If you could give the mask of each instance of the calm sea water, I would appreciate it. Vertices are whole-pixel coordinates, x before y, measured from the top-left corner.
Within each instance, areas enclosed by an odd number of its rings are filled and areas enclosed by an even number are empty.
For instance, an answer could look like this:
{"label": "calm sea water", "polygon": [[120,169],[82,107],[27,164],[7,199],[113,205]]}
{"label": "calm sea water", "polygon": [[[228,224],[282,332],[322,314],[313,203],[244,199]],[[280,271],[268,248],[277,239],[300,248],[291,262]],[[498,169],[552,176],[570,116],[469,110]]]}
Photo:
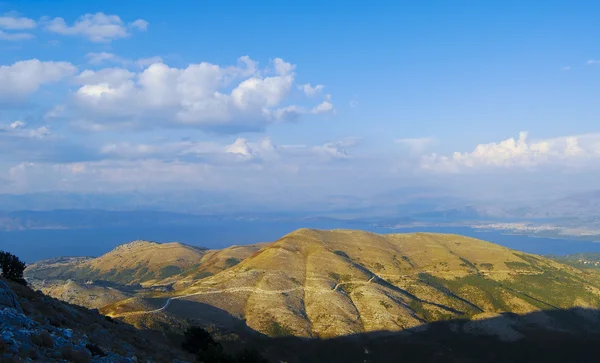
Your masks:
{"label": "calm sea water", "polygon": [[0,248],[15,254],[27,262],[33,262],[42,259],[60,256],[97,256],[105,253],[120,244],[139,239],[161,242],[179,241],[187,244],[212,248],[221,248],[236,244],[247,244],[259,242],[273,241],[290,232],[303,227],[327,229],[341,228],[366,230],[379,233],[398,233],[421,232],[456,233],[489,241],[514,249],[537,254],[552,254],[561,255],[582,252],[600,252],[600,243],[563,239],[537,238],[523,236],[505,235],[496,231],[486,232],[465,227],[426,227],[395,229],[376,228],[365,224],[348,223],[335,221],[319,222],[302,221],[291,222],[235,221],[228,220],[187,226],[155,226],[61,230],[36,230],[0,232]]}

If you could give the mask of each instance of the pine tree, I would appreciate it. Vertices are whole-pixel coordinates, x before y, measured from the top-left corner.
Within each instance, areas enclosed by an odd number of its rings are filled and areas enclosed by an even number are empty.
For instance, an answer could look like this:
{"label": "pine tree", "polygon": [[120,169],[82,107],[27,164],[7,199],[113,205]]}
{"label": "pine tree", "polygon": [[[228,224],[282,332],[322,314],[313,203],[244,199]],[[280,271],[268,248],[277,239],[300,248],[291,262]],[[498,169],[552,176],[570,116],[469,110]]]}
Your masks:
{"label": "pine tree", "polygon": [[26,265],[24,262],[20,261],[18,257],[7,252],[0,251],[0,269],[3,277],[12,280],[21,284],[25,285],[27,284],[24,278],[24,272]]}

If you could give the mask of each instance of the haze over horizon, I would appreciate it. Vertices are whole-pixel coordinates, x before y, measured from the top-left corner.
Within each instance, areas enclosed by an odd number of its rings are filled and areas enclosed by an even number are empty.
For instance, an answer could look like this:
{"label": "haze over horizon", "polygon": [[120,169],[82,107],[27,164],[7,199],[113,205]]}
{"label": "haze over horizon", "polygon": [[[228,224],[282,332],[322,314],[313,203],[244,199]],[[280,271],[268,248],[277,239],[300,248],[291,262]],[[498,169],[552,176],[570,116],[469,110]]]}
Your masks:
{"label": "haze over horizon", "polygon": [[292,210],[316,201],[337,202],[341,208],[359,207],[391,192],[419,187],[432,196],[460,198],[470,201],[511,200],[529,201],[584,192],[596,188],[600,155],[596,87],[600,74],[597,34],[600,27],[594,16],[600,5],[587,1],[572,7],[561,1],[483,3],[477,2],[413,4],[384,2],[365,8],[344,2],[243,3],[222,1],[169,6],[157,1],[117,3],[64,1],[49,3],[27,0],[0,3],[0,194],[15,195],[43,192],[66,192],[81,195],[167,195],[171,193],[228,196],[250,207],[270,204],[281,210]]}

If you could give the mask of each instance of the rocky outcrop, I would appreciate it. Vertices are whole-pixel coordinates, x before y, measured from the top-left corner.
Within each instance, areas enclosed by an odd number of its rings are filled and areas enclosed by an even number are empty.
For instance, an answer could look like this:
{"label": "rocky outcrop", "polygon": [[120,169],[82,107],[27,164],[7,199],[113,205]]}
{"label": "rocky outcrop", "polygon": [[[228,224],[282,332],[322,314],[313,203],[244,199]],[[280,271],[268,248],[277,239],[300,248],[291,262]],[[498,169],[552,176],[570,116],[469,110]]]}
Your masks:
{"label": "rocky outcrop", "polygon": [[42,325],[13,309],[5,308],[0,310],[0,361],[13,362],[25,361],[62,362],[66,361],[86,363],[90,362],[99,363],[104,362],[127,363],[137,362],[136,356],[125,357],[109,352],[105,352],[100,348],[90,343],[87,336],[68,329],[55,327],[51,325]]}
{"label": "rocky outcrop", "polygon": [[7,281],[0,280],[0,362],[37,362],[116,363],[131,363],[140,361],[147,362],[176,362],[177,352],[168,352],[169,348],[160,342],[147,340],[148,335],[141,335],[139,331],[130,326],[116,322],[90,310],[61,302],[48,297],[27,287]]}
{"label": "rocky outcrop", "polygon": [[19,313],[24,313],[17,299],[16,295],[4,281],[0,281],[0,309],[7,308],[13,309]]}

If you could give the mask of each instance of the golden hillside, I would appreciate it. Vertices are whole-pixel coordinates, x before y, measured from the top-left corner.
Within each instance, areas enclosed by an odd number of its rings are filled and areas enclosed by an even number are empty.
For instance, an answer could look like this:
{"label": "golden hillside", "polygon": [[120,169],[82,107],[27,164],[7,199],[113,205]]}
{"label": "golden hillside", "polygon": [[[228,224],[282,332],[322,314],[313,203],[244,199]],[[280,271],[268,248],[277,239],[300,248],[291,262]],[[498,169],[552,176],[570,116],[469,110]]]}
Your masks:
{"label": "golden hillside", "polygon": [[[481,319],[502,312],[524,313],[546,309],[580,306],[600,307],[600,291],[597,277],[542,257],[518,252],[487,242],[461,236],[425,233],[379,235],[365,232],[344,230],[326,231],[303,229],[292,233],[264,247],[238,264],[217,274],[207,277],[171,294],[129,300],[103,308],[104,312],[134,323],[163,315],[214,322],[219,319],[214,312],[227,312],[220,317],[234,317],[242,320],[253,329],[272,336],[291,335],[310,337],[329,337],[381,330],[397,331],[434,321],[455,318]],[[230,319],[223,319],[223,325],[231,324]]]}

